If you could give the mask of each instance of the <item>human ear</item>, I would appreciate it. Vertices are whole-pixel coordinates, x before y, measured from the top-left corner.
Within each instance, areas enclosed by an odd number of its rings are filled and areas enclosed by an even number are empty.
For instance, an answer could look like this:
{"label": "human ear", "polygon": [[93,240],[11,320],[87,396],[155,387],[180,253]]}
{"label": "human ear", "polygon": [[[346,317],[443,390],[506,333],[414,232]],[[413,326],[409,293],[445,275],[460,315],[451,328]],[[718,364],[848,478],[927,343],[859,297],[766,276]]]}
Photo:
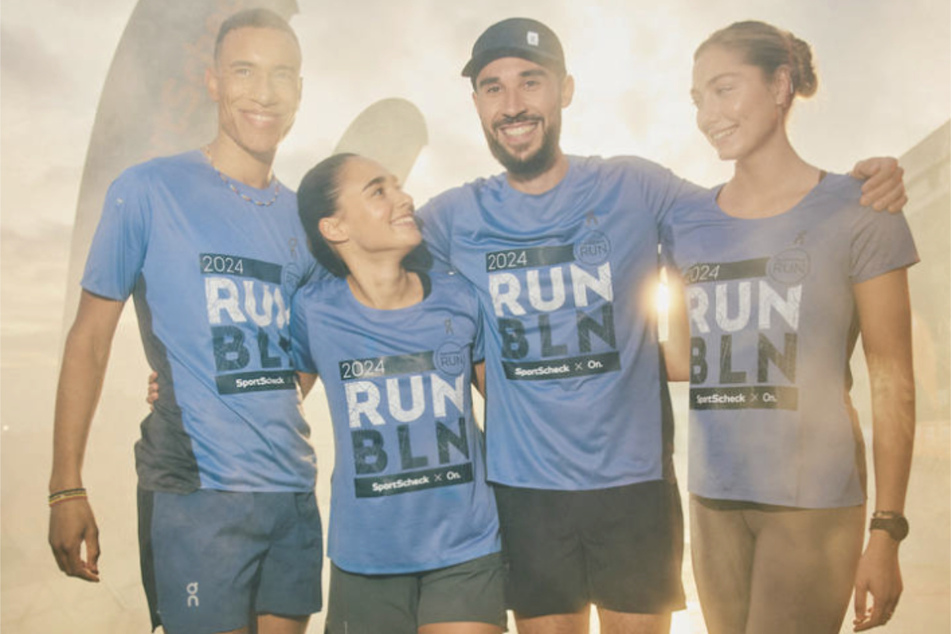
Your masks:
{"label": "human ear", "polygon": [[329,243],[338,243],[346,241],[348,237],[344,224],[336,217],[332,216],[323,218],[318,222],[318,229],[325,240]]}
{"label": "human ear", "polygon": [[208,95],[214,103],[218,103],[218,77],[215,73],[214,69],[210,66],[205,69],[205,86],[208,90]]}
{"label": "human ear", "polygon": [[772,90],[777,106],[784,107],[788,107],[791,103],[795,94],[795,88],[793,84],[789,67],[784,65],[779,67],[774,74],[772,85]]}
{"label": "human ear", "polygon": [[561,82],[561,107],[564,108],[568,107],[572,102],[574,90],[574,83],[573,76],[569,75],[566,75]]}
{"label": "human ear", "polygon": [[216,103],[219,101],[219,89],[217,76],[213,68],[209,66],[205,71],[205,75],[204,79],[207,91],[212,101]]}

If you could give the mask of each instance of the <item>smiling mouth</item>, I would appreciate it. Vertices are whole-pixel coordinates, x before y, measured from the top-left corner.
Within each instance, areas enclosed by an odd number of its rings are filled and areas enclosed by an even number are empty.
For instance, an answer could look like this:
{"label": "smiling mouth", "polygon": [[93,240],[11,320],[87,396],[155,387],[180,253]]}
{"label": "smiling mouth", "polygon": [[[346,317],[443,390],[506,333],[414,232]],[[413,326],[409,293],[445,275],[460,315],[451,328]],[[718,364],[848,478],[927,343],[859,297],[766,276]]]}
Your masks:
{"label": "smiling mouth", "polygon": [[391,224],[398,226],[411,225],[415,227],[416,225],[415,217],[412,215],[406,215],[408,216],[403,216],[392,221]]}
{"label": "smiling mouth", "polygon": [[245,111],[244,114],[245,118],[249,120],[252,124],[263,127],[272,125],[278,121],[279,115],[272,113],[266,113]]}
{"label": "smiling mouth", "polygon": [[508,141],[515,142],[525,142],[530,135],[538,128],[540,121],[536,119],[530,120],[523,120],[511,123],[502,123],[495,126],[496,132]]}
{"label": "smiling mouth", "polygon": [[713,143],[716,143],[732,135],[736,130],[736,126],[732,126],[729,128],[725,129],[714,132],[709,133],[708,136]]}

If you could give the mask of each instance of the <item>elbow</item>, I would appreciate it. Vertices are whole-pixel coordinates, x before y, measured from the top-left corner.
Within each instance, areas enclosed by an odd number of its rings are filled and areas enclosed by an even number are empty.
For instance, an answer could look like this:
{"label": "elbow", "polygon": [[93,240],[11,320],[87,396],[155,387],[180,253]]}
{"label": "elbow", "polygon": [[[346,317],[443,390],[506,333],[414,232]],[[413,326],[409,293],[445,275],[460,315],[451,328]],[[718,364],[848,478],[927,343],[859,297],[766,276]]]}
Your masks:
{"label": "elbow", "polygon": [[99,336],[94,332],[89,332],[78,323],[69,330],[66,338],[63,355],[64,362],[82,360],[87,364],[98,369],[104,369],[108,362],[111,350],[112,337]]}

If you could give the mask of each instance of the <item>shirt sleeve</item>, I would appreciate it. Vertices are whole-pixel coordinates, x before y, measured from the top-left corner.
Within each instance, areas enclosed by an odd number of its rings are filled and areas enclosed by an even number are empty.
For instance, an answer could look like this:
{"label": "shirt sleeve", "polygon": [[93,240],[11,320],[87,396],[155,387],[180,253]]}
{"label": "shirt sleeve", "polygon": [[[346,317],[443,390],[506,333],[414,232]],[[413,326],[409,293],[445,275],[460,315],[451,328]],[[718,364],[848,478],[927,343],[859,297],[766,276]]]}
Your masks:
{"label": "shirt sleeve", "polygon": [[151,220],[151,208],[148,193],[147,176],[137,172],[127,171],[112,183],[107,192],[101,216],[88,255],[81,284],[84,289],[94,294],[113,300],[126,300],[132,292],[141,273],[147,250]]}
{"label": "shirt sleeve", "polygon": [[451,244],[451,216],[449,207],[446,203],[447,194],[443,194],[431,200],[418,210],[417,215],[421,222],[423,238],[433,257],[432,272],[446,272],[450,270]]}
{"label": "shirt sleeve", "polygon": [[306,305],[309,294],[309,287],[304,287],[295,294],[292,300],[290,330],[292,346],[292,358],[296,370],[314,374],[318,373],[317,368],[312,355],[310,341],[310,332],[308,326]]}
{"label": "shirt sleeve", "polygon": [[679,177],[667,168],[648,160],[637,158],[632,158],[646,208],[652,212],[656,221],[659,235],[663,236],[666,228],[674,221],[678,208],[696,204],[707,190]]}
{"label": "shirt sleeve", "polygon": [[910,266],[918,262],[919,258],[909,226],[903,213],[894,214],[862,208],[852,231],[850,273],[852,283],[856,284],[897,269]]}

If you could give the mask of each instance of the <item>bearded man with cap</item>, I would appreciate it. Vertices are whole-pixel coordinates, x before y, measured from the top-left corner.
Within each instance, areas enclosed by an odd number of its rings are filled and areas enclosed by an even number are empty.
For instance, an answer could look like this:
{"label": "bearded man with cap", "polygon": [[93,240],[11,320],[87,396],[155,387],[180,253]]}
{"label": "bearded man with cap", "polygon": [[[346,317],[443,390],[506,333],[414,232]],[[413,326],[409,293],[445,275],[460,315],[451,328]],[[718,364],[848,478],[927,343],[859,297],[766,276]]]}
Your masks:
{"label": "bearded man with cap", "polygon": [[513,18],[494,24],[478,38],[462,74],[472,81],[474,101],[490,150],[507,172],[472,182],[439,195],[420,210],[426,240],[435,256],[474,284],[480,298],[486,335],[486,424],[488,479],[496,485],[504,552],[509,568],[507,599],[522,634],[588,631],[590,604],[598,607],[602,632],[668,632],[671,612],[685,607],[682,583],[683,515],[672,463],[673,421],[652,301],[658,270],[658,228],[680,205],[695,205],[706,192],[653,163],[636,157],[569,157],[560,150],[561,110],[571,103],[574,87],[558,37],[535,19]]}

